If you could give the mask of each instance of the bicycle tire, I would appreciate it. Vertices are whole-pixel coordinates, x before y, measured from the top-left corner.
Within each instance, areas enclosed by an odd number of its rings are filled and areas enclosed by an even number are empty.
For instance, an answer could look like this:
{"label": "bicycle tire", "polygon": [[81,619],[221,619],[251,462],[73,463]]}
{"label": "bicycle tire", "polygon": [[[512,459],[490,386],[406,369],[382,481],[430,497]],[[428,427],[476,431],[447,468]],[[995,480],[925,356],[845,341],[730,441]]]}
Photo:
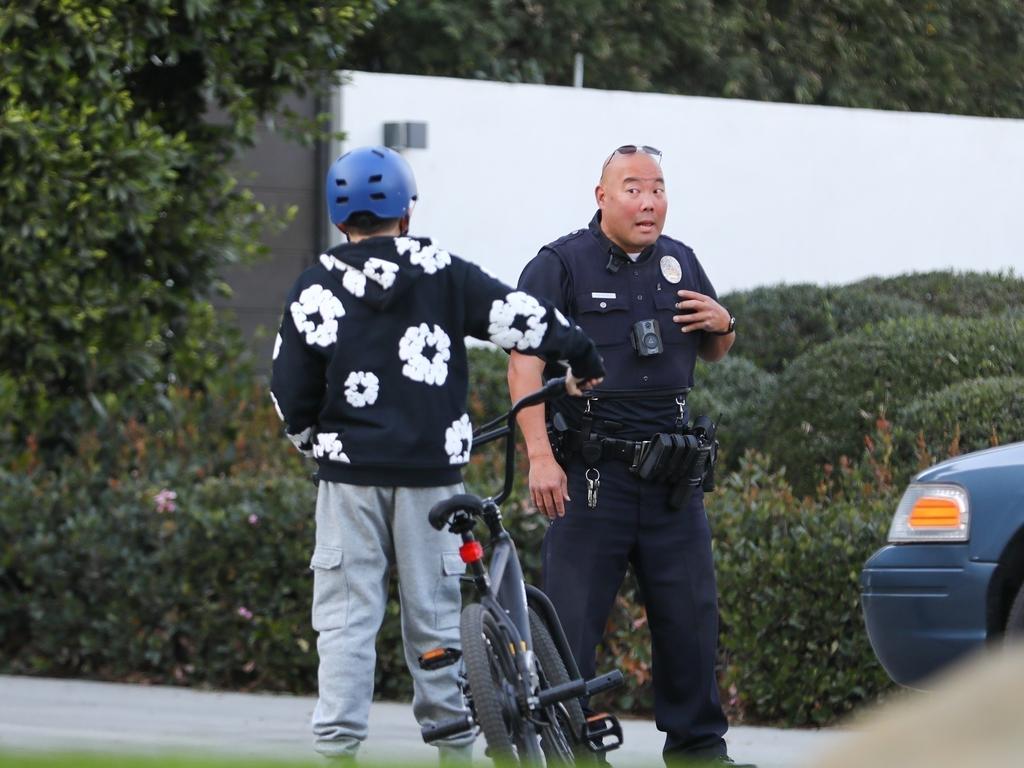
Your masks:
{"label": "bicycle tire", "polygon": [[[586,720],[579,699],[570,698],[548,708],[548,725],[541,728],[541,745],[550,764],[593,766],[597,764],[596,756],[589,749],[575,734],[585,732]],[[566,665],[555,643],[546,621],[532,608],[528,611],[534,652],[537,656],[545,684],[541,687],[551,687],[571,681]]]}
{"label": "bicycle tire", "polygon": [[474,713],[483,733],[490,757],[503,765],[518,763],[515,748],[517,730],[513,723],[516,704],[514,698],[510,701],[502,682],[515,683],[514,664],[496,619],[478,602],[465,607],[461,613],[460,630],[463,657]]}

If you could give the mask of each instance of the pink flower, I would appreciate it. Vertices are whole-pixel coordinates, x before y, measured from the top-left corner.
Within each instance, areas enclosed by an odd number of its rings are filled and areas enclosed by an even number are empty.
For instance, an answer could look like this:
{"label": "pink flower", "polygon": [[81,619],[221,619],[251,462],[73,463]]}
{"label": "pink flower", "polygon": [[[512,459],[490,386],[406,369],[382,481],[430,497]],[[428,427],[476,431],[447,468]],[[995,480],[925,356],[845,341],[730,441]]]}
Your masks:
{"label": "pink flower", "polygon": [[154,499],[157,513],[171,513],[176,511],[177,507],[175,501],[177,497],[176,492],[165,488],[155,494]]}
{"label": "pink flower", "polygon": [[254,526],[258,524],[260,520],[259,515],[253,513],[248,516],[248,523]]}
{"label": "pink flower", "polygon": [[240,606],[237,610],[237,614],[242,618],[248,621],[253,618],[253,613],[249,609],[244,606]]}

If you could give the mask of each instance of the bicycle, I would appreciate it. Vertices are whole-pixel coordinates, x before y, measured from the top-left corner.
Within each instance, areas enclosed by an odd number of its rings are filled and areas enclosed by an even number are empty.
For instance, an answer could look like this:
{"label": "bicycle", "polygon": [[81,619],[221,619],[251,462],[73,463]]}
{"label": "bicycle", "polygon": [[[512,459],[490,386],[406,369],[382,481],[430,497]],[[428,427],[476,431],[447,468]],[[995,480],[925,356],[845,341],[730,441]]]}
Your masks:
{"label": "bicycle", "polygon": [[[483,499],[471,494],[459,494],[434,506],[429,513],[429,521],[437,531],[446,528],[462,537],[461,555],[479,600],[463,607],[460,626],[462,650],[439,647],[420,656],[420,665],[429,670],[462,660],[464,666],[461,682],[468,714],[421,729],[423,740],[428,743],[480,727],[487,744],[488,753],[498,764],[549,765],[596,765],[598,755],[622,744],[622,729],[615,716],[604,712],[586,718],[579,699],[623,684],[623,676],[617,669],[586,681],[581,677],[553,605],[541,590],[525,583],[514,542],[502,523],[500,504],[508,498],[514,482],[516,415],[523,409],[555,398],[565,393],[565,378],[550,379],[541,389],[517,401],[508,412],[474,430],[473,447],[506,437],[504,486],[496,495]],[[484,567],[484,547],[472,532],[478,520],[483,520],[489,533],[490,567]]]}

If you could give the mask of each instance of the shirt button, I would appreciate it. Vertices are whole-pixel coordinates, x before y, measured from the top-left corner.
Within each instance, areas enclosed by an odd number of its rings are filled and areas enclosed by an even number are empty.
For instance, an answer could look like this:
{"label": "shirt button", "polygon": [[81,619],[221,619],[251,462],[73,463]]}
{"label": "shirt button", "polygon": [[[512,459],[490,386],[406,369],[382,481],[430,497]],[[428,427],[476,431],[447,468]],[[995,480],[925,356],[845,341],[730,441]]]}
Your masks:
{"label": "shirt button", "polygon": [[645,376],[642,376],[642,380],[645,382],[649,381],[648,380],[648,376],[647,375],[643,375]]}
{"label": "shirt button", "polygon": [[607,307],[607,303],[603,301],[598,305],[602,308],[606,308]]}
{"label": "shirt button", "polygon": [[633,276],[635,277],[638,277],[639,275],[638,271],[634,270],[633,272]]}
{"label": "shirt button", "polygon": [[637,298],[638,300],[642,300],[643,298],[643,296],[639,294],[638,293]]}

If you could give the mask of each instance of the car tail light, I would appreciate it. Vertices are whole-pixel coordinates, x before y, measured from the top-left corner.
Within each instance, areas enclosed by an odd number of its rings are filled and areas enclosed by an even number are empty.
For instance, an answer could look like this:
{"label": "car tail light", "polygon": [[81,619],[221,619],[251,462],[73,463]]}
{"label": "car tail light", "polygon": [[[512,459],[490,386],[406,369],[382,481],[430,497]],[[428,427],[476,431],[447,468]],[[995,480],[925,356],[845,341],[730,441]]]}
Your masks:
{"label": "car tail light", "polygon": [[927,542],[948,542],[967,541],[969,536],[969,504],[966,490],[960,486],[948,484],[911,484],[904,494],[894,515],[888,537],[890,543]]}

